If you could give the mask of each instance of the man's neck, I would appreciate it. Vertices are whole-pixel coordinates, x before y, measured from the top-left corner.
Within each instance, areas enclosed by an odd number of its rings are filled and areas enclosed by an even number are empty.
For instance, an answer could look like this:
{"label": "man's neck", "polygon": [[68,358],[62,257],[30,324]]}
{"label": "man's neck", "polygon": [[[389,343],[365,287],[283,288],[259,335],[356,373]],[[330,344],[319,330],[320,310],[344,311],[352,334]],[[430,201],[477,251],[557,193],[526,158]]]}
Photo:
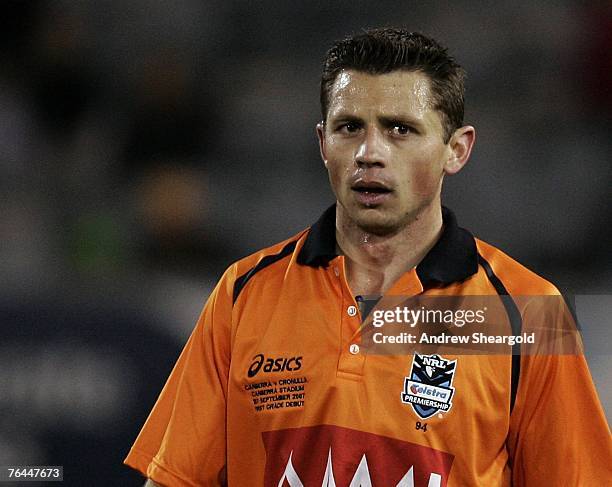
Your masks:
{"label": "man's neck", "polygon": [[345,257],[345,265],[348,283],[354,295],[380,295],[385,293],[401,275],[417,265],[435,244],[442,232],[441,204],[433,204],[424,209],[396,233],[380,236],[365,231],[357,226],[345,215],[341,206],[337,205],[336,216],[336,238],[340,251]]}

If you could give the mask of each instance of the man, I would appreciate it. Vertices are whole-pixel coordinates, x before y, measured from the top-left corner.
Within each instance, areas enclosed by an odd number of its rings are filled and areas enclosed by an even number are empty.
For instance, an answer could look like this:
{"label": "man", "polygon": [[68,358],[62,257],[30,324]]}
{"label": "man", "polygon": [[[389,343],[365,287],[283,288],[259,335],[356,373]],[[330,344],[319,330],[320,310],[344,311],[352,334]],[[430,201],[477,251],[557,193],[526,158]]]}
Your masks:
{"label": "man", "polygon": [[515,336],[540,319],[555,324],[566,311],[536,310],[513,296],[559,295],[555,287],[457,225],[454,213],[440,205],[443,176],[457,173],[467,162],[475,140],[475,128],[463,124],[463,70],[439,44],[423,35],[390,29],[371,30],[338,43],[327,53],[321,84],[322,121],[317,127],[320,150],[337,201],[312,227],[287,240],[237,262],[228,269],[209,298],[196,327],[125,463],[149,476],[149,485],[185,486],[208,485],[252,486],[369,485],[417,486],[602,485],[610,478],[611,444],[609,430],[582,355],[456,354],[427,354],[417,348],[411,355],[374,353],[361,320],[366,313],[362,296],[411,297],[484,295],[504,304],[504,324]]}

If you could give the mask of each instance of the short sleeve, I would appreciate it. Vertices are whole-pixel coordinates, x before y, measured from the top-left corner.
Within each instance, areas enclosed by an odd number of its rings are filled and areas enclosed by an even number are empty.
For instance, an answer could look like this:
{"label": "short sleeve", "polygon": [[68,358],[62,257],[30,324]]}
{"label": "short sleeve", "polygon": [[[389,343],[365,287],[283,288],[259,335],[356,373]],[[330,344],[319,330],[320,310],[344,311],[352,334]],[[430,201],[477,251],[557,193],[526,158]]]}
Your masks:
{"label": "short sleeve", "polygon": [[[561,296],[556,300],[552,297],[544,308],[533,312],[526,320],[552,323],[551,328],[563,331],[561,338],[551,345],[552,340],[544,344],[540,349],[522,357],[518,395],[511,421],[508,447],[512,466],[514,486],[556,485],[591,486],[608,485],[612,476],[612,442],[609,428],[582,350],[582,343],[574,321]],[[574,329],[574,333],[568,333],[568,322]]]}
{"label": "short sleeve", "polygon": [[186,345],[183,350],[158,399],[124,462],[160,484],[170,486],[211,486],[220,484],[226,464],[226,407],[227,387],[230,359],[230,350],[232,273],[230,268],[225,274],[211,294]]}

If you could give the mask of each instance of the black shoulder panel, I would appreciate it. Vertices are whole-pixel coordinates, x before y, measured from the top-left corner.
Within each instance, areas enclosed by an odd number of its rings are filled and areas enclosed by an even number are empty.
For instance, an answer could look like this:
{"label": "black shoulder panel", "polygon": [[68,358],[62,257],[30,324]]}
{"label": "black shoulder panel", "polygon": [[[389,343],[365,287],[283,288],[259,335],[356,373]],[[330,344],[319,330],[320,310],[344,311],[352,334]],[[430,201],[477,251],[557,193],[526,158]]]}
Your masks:
{"label": "black shoulder panel", "polygon": [[257,272],[291,254],[294,250],[298,241],[296,240],[290,242],[278,253],[273,255],[269,255],[261,259],[257,265],[252,268],[246,273],[236,279],[233,291],[233,303],[235,303],[241,291],[247,283]]}
{"label": "black shoulder panel", "polygon": [[[513,336],[519,336],[522,328],[522,318],[516,304],[501,281],[494,272],[489,263],[479,254],[478,259],[479,264],[483,267],[489,280],[496,290],[502,301],[508,315],[512,330]],[[512,412],[516,397],[520,375],[521,355],[520,343],[514,343],[512,351],[511,391],[510,400],[510,412]]]}

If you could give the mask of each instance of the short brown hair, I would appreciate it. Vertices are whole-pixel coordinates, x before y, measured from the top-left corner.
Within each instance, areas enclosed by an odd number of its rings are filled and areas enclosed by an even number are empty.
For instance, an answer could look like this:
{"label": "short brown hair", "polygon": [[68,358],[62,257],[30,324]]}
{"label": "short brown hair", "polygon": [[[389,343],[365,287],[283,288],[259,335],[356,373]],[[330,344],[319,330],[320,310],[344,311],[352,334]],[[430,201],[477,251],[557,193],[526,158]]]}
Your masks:
{"label": "short brown hair", "polygon": [[464,87],[465,71],[447,52],[437,41],[420,33],[391,28],[369,29],[357,35],[349,37],[335,43],[328,51],[324,62],[321,82],[320,97],[323,120],[326,120],[331,89],[339,73],[344,70],[350,69],[371,74],[383,74],[398,70],[415,71],[421,72],[429,78],[433,95],[433,109],[440,111],[444,134],[444,142],[447,143],[455,130],[463,125],[464,109]]}

